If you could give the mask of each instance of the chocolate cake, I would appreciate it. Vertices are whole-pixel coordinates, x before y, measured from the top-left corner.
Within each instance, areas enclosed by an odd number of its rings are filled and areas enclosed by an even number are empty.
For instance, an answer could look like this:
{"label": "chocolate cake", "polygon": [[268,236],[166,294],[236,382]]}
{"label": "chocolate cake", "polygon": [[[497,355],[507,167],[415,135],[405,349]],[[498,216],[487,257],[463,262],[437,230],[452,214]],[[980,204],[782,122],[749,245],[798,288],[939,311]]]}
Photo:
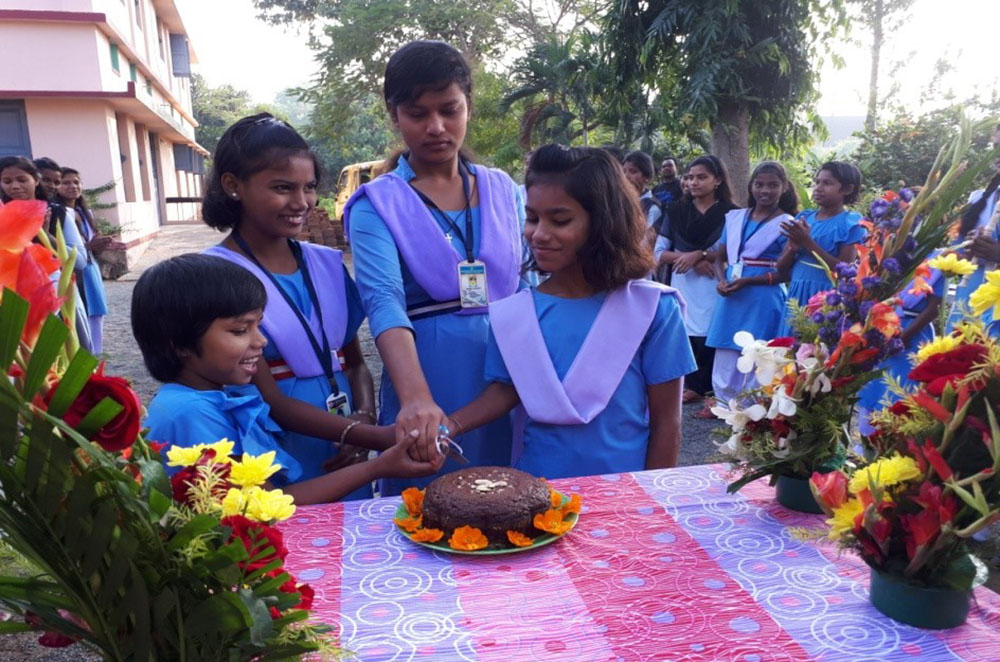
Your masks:
{"label": "chocolate cake", "polygon": [[423,527],[445,530],[445,541],[457,527],[468,526],[480,529],[490,542],[490,547],[512,547],[506,533],[509,529],[534,538],[545,533],[532,526],[534,516],[550,508],[549,489],[545,482],[524,472],[508,467],[485,466],[462,469],[437,478],[426,489],[423,501]]}

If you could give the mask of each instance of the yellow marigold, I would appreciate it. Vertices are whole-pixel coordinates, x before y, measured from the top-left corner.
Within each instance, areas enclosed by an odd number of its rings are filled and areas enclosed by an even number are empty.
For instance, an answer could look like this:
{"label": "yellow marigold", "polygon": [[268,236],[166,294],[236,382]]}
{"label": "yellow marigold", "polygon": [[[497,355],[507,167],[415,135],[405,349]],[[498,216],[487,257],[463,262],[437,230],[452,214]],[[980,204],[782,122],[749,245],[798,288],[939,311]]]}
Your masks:
{"label": "yellow marigold", "polygon": [[221,503],[222,512],[223,516],[228,516],[240,514],[244,514],[248,504],[248,500],[243,490],[236,488],[230,488]]}
{"label": "yellow marigold", "polygon": [[929,266],[949,275],[959,275],[964,276],[974,273],[978,268],[972,261],[958,257],[956,253],[949,253],[932,259],[928,263]]}
{"label": "yellow marigold", "polygon": [[395,523],[407,532],[412,533],[416,532],[422,526],[422,514],[415,517],[397,518],[393,519]]}
{"label": "yellow marigold", "polygon": [[564,534],[573,526],[573,522],[564,521],[564,516],[561,510],[555,509],[550,509],[542,513],[536,514],[533,520],[533,525],[538,529],[558,536]]}
{"label": "yellow marigold", "polygon": [[508,540],[517,547],[527,547],[533,544],[534,540],[531,538],[517,531],[508,530],[506,533]]}
{"label": "yellow marigold", "polygon": [[235,485],[247,488],[263,485],[270,477],[281,469],[281,465],[274,463],[276,451],[271,451],[258,456],[252,456],[244,453],[240,461],[231,463],[229,481]]}
{"label": "yellow marigold", "polygon": [[295,513],[294,499],[280,490],[264,490],[259,487],[251,487],[246,494],[248,501],[245,515],[250,519],[263,522],[283,521],[289,518]]}
{"label": "yellow marigold", "polygon": [[402,491],[401,496],[403,502],[411,516],[416,516],[421,514],[422,510],[422,505],[424,497],[425,491],[414,487],[410,487]]}
{"label": "yellow marigold", "polygon": [[849,489],[852,494],[857,494],[869,489],[871,482],[877,487],[888,487],[921,477],[921,473],[915,460],[911,457],[894,454],[892,456],[884,457],[854,473],[849,484]]}
{"label": "yellow marigold", "polygon": [[1000,318],[1000,270],[986,272],[986,281],[973,292],[970,297],[970,304],[972,311],[976,316],[980,316],[987,310],[992,308],[994,319]]}
{"label": "yellow marigold", "polygon": [[188,447],[173,445],[167,451],[168,466],[179,467],[191,466],[197,463],[204,450],[209,449],[216,451],[215,462],[220,463],[231,463],[231,456],[235,444],[226,438],[211,444],[199,444]]}
{"label": "yellow marigold", "polygon": [[474,551],[488,547],[488,540],[479,528],[467,526],[463,526],[455,529],[448,542],[451,548],[462,551]]}
{"label": "yellow marigold", "polygon": [[837,540],[845,534],[853,530],[856,518],[864,511],[864,506],[859,499],[850,499],[838,508],[834,509],[832,517],[825,521],[831,527],[828,536],[829,540]]}
{"label": "yellow marigold", "polygon": [[916,355],[917,359],[916,364],[922,363],[931,356],[950,351],[958,347],[961,343],[961,338],[951,335],[943,335],[935,338],[921,345]]}
{"label": "yellow marigold", "polygon": [[432,543],[437,542],[443,537],[444,533],[441,529],[420,529],[411,535],[411,540],[418,542],[428,542]]}

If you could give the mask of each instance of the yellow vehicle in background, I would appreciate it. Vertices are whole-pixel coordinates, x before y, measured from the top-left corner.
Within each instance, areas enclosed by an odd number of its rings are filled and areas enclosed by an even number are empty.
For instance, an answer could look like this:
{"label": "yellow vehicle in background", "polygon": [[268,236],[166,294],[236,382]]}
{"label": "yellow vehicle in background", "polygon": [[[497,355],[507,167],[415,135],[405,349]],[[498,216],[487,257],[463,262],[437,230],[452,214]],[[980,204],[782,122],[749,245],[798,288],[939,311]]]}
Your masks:
{"label": "yellow vehicle in background", "polygon": [[337,182],[337,191],[335,201],[335,217],[342,220],[344,207],[349,199],[360,186],[388,170],[386,160],[378,160],[351,164],[346,166],[341,170]]}

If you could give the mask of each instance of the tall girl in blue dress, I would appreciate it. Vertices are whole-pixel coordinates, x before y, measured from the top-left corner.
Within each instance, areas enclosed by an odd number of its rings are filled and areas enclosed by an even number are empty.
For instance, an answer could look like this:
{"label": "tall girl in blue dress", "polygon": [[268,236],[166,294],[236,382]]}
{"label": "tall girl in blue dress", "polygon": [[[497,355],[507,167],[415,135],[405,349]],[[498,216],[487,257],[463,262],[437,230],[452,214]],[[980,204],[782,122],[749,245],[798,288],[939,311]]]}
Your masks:
{"label": "tall girl in blue dress", "polygon": [[[357,333],[364,316],[356,287],[343,265],[340,252],[326,247],[295,241],[315,203],[320,172],[318,161],[294,128],[266,113],[240,119],[224,133],[217,147],[203,203],[203,216],[207,225],[230,233],[223,241],[205,252],[236,263],[254,274],[269,294],[262,329],[269,342],[264,350],[262,369],[257,371],[253,379],[278,424],[290,432],[282,438],[283,447],[302,465],[302,481],[319,476],[329,467],[366,460],[367,453],[352,446],[381,449],[395,442],[387,431],[377,431],[372,378],[363,360]],[[351,492],[347,499],[372,497],[370,485]]]}
{"label": "tall girl in blue dress", "polygon": [[714,311],[706,343],[715,349],[712,377],[712,384],[716,399],[727,403],[745,389],[748,376],[737,369],[737,361],[742,351],[733,336],[743,330],[759,340],[770,340],[777,337],[785,309],[786,289],[776,264],[788,240],[782,235],[782,221],[791,220],[798,207],[798,199],[782,165],[769,160],[760,164],[752,173],[748,188],[748,208],[728,211],[718,246],[716,269],[718,281],[717,290],[722,297]]}
{"label": "tall girl in blue dress", "polygon": [[[519,286],[523,205],[516,185],[505,173],[468,162],[461,152],[470,112],[472,78],[469,66],[457,50],[443,42],[417,41],[400,48],[388,61],[383,91],[389,114],[406,147],[392,171],[364,185],[348,202],[344,212],[360,294],[385,368],[380,394],[382,422],[396,424],[397,438],[416,431],[421,441],[421,452],[430,454],[447,410],[459,409],[486,387],[482,372],[489,330],[485,304],[513,294]],[[463,447],[473,465],[506,465],[510,463],[511,423],[506,418],[465,437]],[[382,494],[393,495],[410,485],[426,485],[427,481],[383,481]],[[461,466],[449,459],[444,472]]]}
{"label": "tall girl in blue dress", "polygon": [[543,284],[490,305],[491,334],[484,374],[490,385],[476,401],[454,413],[448,427],[461,433],[504,415],[519,402],[525,407],[526,423],[519,432],[515,466],[535,475],[554,478],[670,467],[676,464],[681,437],[680,413],[683,376],[697,369],[683,323],[683,304],[677,291],[644,278],[654,262],[644,238],[646,225],[635,191],[628,185],[620,165],[605,150],[546,145],[533,152],[526,179],[527,215],[524,234],[532,249],[531,269],[549,275]]}
{"label": "tall girl in blue dress", "polygon": [[[834,287],[817,261],[816,254],[832,270],[838,262],[853,263],[857,258],[857,244],[862,243],[868,233],[860,224],[861,214],[847,210],[844,206],[856,203],[860,197],[861,173],[854,165],[845,162],[831,161],[822,165],[815,176],[812,198],[819,207],[802,212],[794,220],[784,223],[784,232],[789,241],[786,251],[779,261],[779,268],[784,274],[791,270],[787,296],[804,306],[814,294]],[[791,313],[786,311],[778,336],[791,335]]]}
{"label": "tall girl in blue dress", "polygon": [[[996,268],[1000,261],[1000,223],[992,223],[993,218],[1000,219],[1000,159],[996,165],[998,172],[992,178],[985,189],[975,191],[969,196],[968,207],[964,210],[959,229],[959,241],[969,242],[968,248],[963,251],[966,257],[975,260],[978,267],[977,271],[960,280],[956,289],[954,303],[949,315],[947,327],[949,331],[966,316],[971,315],[969,301],[971,295],[985,280],[986,272]],[[984,324],[995,331],[992,309],[987,309],[981,317]],[[993,139],[994,145],[1000,145],[1000,126],[998,126]]]}

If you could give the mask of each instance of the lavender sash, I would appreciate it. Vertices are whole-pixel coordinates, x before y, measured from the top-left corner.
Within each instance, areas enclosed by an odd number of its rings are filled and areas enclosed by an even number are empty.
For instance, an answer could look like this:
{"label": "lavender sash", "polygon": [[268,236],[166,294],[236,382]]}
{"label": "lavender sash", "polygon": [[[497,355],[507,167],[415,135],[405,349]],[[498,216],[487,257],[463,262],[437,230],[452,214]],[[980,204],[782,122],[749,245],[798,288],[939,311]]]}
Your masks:
{"label": "lavender sash", "polygon": [[683,309],[684,303],[677,290],[646,280],[636,280],[608,294],[572,365],[560,383],[542,335],[531,291],[527,290],[489,306],[490,321],[502,357],[523,405],[531,419],[542,423],[567,425],[588,423],[603,411],[621,382],[652,322],[661,296],[665,294],[676,296]]}
{"label": "lavender sash", "polygon": [[[288,303],[268,276],[255,264],[243,255],[217,244],[207,249],[203,253],[224,258],[250,271],[263,285],[268,296],[262,326],[296,377],[306,378],[324,375],[324,371],[300,322]],[[347,324],[346,288],[341,251],[302,242],[301,246],[305,264],[316,288],[325,328],[321,328],[315,309],[311,311],[308,321],[314,336],[319,339],[325,331],[331,350],[340,349],[343,343]],[[339,362],[335,357],[332,362],[334,371],[340,371]]]}
{"label": "lavender sash", "polygon": [[[459,253],[445,236],[431,212],[408,183],[394,171],[363,185],[346,204],[344,211],[345,233],[349,233],[350,210],[359,196],[366,195],[388,228],[404,261],[418,284],[436,301],[444,302],[460,299],[457,266],[466,257]],[[516,292],[519,279],[521,248],[515,197],[512,183],[506,174],[480,165],[475,167],[479,197],[481,238],[478,258],[486,264],[489,301],[498,301]],[[463,309],[459,314],[486,314],[487,307]]]}
{"label": "lavender sash", "polygon": [[781,235],[781,223],[792,218],[790,214],[781,214],[770,220],[760,228],[744,243],[742,255],[739,251],[744,227],[744,220],[747,216],[747,208],[733,210],[727,213],[726,218],[727,262],[731,265],[736,263],[742,258],[755,259],[774,243]]}

